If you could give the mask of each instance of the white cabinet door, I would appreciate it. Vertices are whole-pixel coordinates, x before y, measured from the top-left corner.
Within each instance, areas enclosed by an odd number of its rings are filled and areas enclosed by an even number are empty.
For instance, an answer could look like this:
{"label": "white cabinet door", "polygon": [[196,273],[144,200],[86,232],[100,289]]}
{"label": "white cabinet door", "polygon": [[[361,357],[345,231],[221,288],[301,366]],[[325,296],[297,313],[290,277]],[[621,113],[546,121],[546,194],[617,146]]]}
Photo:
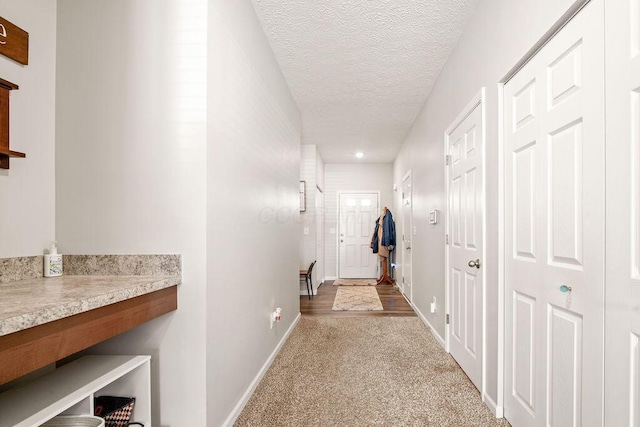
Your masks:
{"label": "white cabinet door", "polygon": [[603,425],[604,244],[604,72],[603,1],[593,0],[539,51],[504,87],[505,189],[505,415],[514,426],[559,426]]}
{"label": "white cabinet door", "polygon": [[607,135],[607,176],[606,281],[607,285],[606,350],[605,421],[607,426],[640,426],[640,313],[637,309],[640,305],[640,0],[627,0],[606,2],[606,15]]}
{"label": "white cabinet door", "polygon": [[478,389],[482,389],[482,312],[483,279],[482,270],[484,262],[483,249],[483,146],[483,125],[482,106],[480,98],[477,103],[473,103],[460,120],[447,135],[448,173],[448,229],[449,243],[447,247],[448,271],[448,312],[450,319],[447,338],[449,351]]}
{"label": "white cabinet door", "polygon": [[378,213],[378,193],[340,193],[339,198],[340,219],[339,240],[339,278],[375,278],[377,274],[377,255],[373,254],[370,244]]}

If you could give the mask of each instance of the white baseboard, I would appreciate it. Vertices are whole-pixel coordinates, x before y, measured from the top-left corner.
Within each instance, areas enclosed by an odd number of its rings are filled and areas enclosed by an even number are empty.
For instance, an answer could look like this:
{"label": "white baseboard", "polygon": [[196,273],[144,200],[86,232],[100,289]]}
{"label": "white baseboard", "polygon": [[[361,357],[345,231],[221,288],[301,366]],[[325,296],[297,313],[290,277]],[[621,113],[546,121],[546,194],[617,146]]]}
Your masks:
{"label": "white baseboard", "polygon": [[443,338],[437,333],[435,329],[417,307],[411,302],[409,302],[409,303],[418,316],[423,322],[429,328],[431,332],[443,349],[446,349],[446,346],[444,338]]}
{"label": "white baseboard", "polygon": [[504,411],[502,406],[498,406],[491,398],[487,393],[483,394],[482,399],[485,404],[497,418],[503,418],[504,416]]}
{"label": "white baseboard", "polygon": [[232,426],[235,422],[248,402],[253,393],[271,365],[275,358],[301,318],[301,314],[299,312],[298,314],[289,328],[286,332],[253,380],[223,424],[223,427]]}
{"label": "white baseboard", "polygon": [[337,277],[333,276],[328,276],[324,279],[325,281],[332,280],[337,280]]}
{"label": "white baseboard", "polygon": [[[301,296],[308,296],[309,293],[307,289],[300,289],[299,294]],[[317,288],[313,289],[313,295],[316,296],[318,291]]]}

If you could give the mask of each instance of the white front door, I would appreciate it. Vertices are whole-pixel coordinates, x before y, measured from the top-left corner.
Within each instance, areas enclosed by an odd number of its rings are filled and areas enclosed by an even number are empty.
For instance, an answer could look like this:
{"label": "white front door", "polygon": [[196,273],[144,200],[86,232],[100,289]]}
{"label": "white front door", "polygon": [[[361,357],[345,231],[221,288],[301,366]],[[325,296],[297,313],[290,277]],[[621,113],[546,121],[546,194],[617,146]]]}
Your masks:
{"label": "white front door", "polygon": [[411,302],[412,296],[412,251],[411,247],[412,237],[412,200],[411,175],[409,171],[405,177],[402,184],[402,248],[403,252],[402,259],[402,284],[401,289],[407,299]]}
{"label": "white front door", "polygon": [[339,227],[339,278],[377,278],[377,255],[373,253],[370,244],[378,214],[378,195],[374,193],[340,193],[339,198]]}
{"label": "white front door", "polygon": [[605,376],[605,426],[640,426],[640,312],[638,308],[640,304],[640,0],[606,2],[606,48],[607,138],[606,235],[606,291],[607,313],[606,317]]}
{"label": "white front door", "polygon": [[448,161],[448,235],[449,243],[447,247],[448,287],[448,311],[450,322],[448,329],[448,350],[478,389],[482,390],[482,366],[483,270],[484,266],[483,245],[483,202],[484,198],[483,181],[483,130],[482,97],[478,96],[465,110],[446,133]]}
{"label": "white front door", "polygon": [[515,426],[574,426],[603,424],[604,203],[604,74],[603,1],[592,0],[535,55],[504,87],[505,213],[505,417]]}

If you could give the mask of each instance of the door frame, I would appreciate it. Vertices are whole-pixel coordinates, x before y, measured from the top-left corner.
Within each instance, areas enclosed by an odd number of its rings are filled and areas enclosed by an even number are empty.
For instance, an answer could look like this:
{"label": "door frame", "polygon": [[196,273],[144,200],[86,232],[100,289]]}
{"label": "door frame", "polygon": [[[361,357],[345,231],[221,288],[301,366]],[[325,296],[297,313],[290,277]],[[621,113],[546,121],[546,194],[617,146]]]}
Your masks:
{"label": "door frame", "polygon": [[504,418],[505,370],[505,338],[506,330],[505,326],[506,294],[505,271],[506,265],[505,240],[507,236],[505,225],[506,208],[505,203],[505,161],[504,152],[505,148],[504,117],[504,87],[544,46],[592,0],[576,0],[548,31],[543,34],[540,38],[514,65],[497,84],[498,104],[498,231],[498,315],[497,388],[496,417]]}
{"label": "door frame", "polygon": [[[316,210],[315,214],[316,238],[316,259],[321,261],[320,264],[321,269],[318,272],[320,276],[316,275],[316,282],[318,287],[325,282],[325,244],[326,240],[325,233],[325,225],[326,203],[324,191],[316,184]],[[322,212],[320,216],[318,214],[318,195],[319,193],[322,200]],[[317,250],[318,240],[321,242],[321,249],[319,255]],[[320,225],[321,233],[317,232]],[[322,223],[318,222],[321,217]]]}
{"label": "door frame", "polygon": [[[380,195],[380,191],[378,190],[365,191],[361,190],[347,191],[349,190],[338,190],[336,195],[337,211],[337,216],[336,220],[337,226],[336,228],[337,232],[335,237],[336,257],[336,279],[340,279],[340,243],[339,245],[341,224],[340,199],[341,195],[346,194],[377,194],[377,211],[379,217],[381,204]],[[376,272],[379,273],[378,266]],[[325,201],[326,204],[326,198]]]}
{"label": "door frame", "polygon": [[[449,181],[449,167],[446,163],[450,144],[450,135],[477,107],[481,108],[482,131],[480,137],[482,146],[480,152],[482,157],[481,162],[483,168],[481,184],[482,194],[481,200],[482,224],[482,243],[483,263],[485,267],[481,269],[482,285],[482,327],[481,352],[482,356],[481,377],[481,401],[486,404],[486,399],[491,400],[486,392],[487,364],[486,350],[487,324],[487,300],[486,296],[487,280],[487,247],[486,186],[486,175],[487,171],[486,162],[486,88],[482,87],[447,128],[444,133],[445,173],[445,230],[446,236],[450,236],[450,219],[449,198],[450,194]],[[449,271],[450,263],[449,244],[446,238],[444,242],[445,248],[445,313],[449,314],[449,307],[451,296]],[[450,324],[445,322],[445,350],[450,353]]]}
{"label": "door frame", "polygon": [[[412,241],[413,239],[413,201],[412,194],[413,188],[412,169],[409,169],[405,174],[402,179],[401,184],[401,196],[403,193],[404,181],[411,178],[411,192],[410,221],[411,223],[408,232],[412,234],[410,234]],[[402,294],[406,297],[404,283],[405,285],[404,279],[405,275],[404,264],[405,260],[404,257],[407,252],[404,245],[404,241],[403,239],[402,252],[402,266],[401,270],[402,274]],[[409,255],[411,263],[410,262],[411,282],[411,295],[407,298],[410,303],[412,302],[413,286],[413,263],[412,250],[409,250]],[[405,233],[404,214],[404,205],[403,203],[404,197],[401,197],[401,210],[403,229],[403,234]]]}

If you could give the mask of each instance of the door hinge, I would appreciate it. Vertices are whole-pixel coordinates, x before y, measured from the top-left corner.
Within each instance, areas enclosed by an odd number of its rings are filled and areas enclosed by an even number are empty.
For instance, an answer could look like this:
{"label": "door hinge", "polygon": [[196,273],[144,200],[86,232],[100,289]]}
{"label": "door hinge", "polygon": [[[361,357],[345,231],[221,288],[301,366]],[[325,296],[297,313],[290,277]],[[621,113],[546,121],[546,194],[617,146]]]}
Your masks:
{"label": "door hinge", "polygon": [[446,314],[446,318],[445,321],[446,319],[446,324],[449,324],[450,322],[450,315],[448,314]]}
{"label": "door hinge", "polygon": [[405,193],[403,192],[402,192],[402,197],[403,201],[405,197]]}
{"label": "door hinge", "polygon": [[451,159],[451,155],[446,155],[445,157],[445,161],[447,166],[450,165]]}
{"label": "door hinge", "polygon": [[447,232],[445,239],[446,245],[450,244],[449,243],[449,236]]}
{"label": "door hinge", "polygon": [[404,276],[402,278],[402,283],[404,284],[405,283]]}

